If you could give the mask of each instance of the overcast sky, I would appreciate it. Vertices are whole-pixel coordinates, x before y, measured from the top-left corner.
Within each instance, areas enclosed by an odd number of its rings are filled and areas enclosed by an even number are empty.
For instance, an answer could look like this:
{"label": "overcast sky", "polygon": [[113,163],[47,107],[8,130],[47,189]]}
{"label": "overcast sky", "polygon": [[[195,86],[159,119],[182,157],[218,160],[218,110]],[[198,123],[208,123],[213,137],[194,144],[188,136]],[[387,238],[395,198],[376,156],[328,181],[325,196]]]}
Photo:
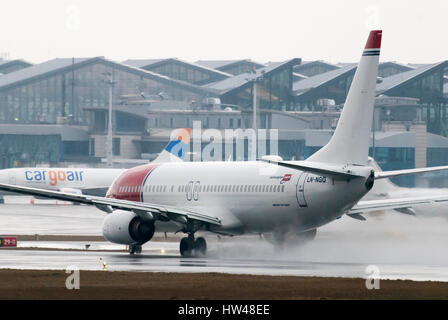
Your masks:
{"label": "overcast sky", "polygon": [[18,0],[2,1],[2,17],[0,21],[0,53],[8,52],[11,58],[22,58],[35,63],[58,57],[80,57],[103,56],[118,61],[130,58],[164,58],[175,57],[189,61],[208,59],[234,59],[249,58],[259,62],[278,61],[300,56],[303,60],[323,59],[332,62],[354,62],[358,60],[370,28],[383,28],[382,61],[391,61],[423,63],[440,61],[448,59],[448,0],[427,0],[423,1],[407,0],[365,1],[355,0],[335,1],[313,0],[309,1],[289,0],[165,0],[157,1],[49,0],[30,1]]}

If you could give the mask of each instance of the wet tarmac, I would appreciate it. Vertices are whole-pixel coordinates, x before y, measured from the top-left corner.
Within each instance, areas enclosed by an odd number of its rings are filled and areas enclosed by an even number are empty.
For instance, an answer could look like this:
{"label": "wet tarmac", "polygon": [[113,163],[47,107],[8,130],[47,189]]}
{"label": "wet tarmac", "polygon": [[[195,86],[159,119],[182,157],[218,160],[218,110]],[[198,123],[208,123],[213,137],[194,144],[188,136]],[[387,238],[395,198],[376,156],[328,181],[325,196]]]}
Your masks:
{"label": "wet tarmac", "polygon": [[68,235],[102,235],[101,230],[102,222],[106,214],[94,207],[73,205],[41,205],[19,204],[2,204],[0,207],[0,234],[30,235],[37,234]]}
{"label": "wet tarmac", "polygon": [[[126,247],[105,242],[67,241],[60,242],[50,241],[19,241],[20,250],[0,250],[0,268],[35,269],[65,269],[71,265],[83,270],[102,270],[104,260],[108,271],[120,271],[187,272],[219,272],[239,274],[290,275],[352,277],[367,277],[366,268],[370,265],[377,266],[380,278],[448,281],[448,252],[446,245],[448,238],[448,220],[443,218],[419,218],[392,212],[379,215],[371,216],[364,222],[345,217],[320,229],[315,240],[305,246],[285,248],[277,251],[271,244],[257,236],[249,236],[219,239],[214,235],[206,234],[209,252],[207,258],[182,258],[178,255],[178,242],[151,241],[144,245],[142,255],[131,256],[124,251]],[[0,209],[0,234],[75,234],[100,235],[103,213],[97,209],[81,206],[55,206],[3,205]],[[85,250],[85,244],[89,244],[89,249]],[[38,246],[39,250],[30,250]],[[65,249],[60,252],[53,249]]]}

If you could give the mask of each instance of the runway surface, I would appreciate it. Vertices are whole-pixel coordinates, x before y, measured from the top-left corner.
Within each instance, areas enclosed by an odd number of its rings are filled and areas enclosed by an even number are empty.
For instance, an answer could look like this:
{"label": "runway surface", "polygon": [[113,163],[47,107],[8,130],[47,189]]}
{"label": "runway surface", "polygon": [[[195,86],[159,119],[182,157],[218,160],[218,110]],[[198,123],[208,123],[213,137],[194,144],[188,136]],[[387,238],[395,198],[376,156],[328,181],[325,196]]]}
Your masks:
{"label": "runway surface", "polygon": [[106,214],[94,207],[85,206],[63,205],[41,205],[19,204],[2,204],[0,207],[0,234],[32,235],[33,234],[59,234],[64,235],[68,234],[79,235],[101,235],[101,230],[102,222]]}
{"label": "runway surface", "polygon": [[[446,246],[448,239],[448,221],[443,218],[418,218],[393,212],[375,216],[368,216],[368,221],[364,222],[345,217],[320,229],[315,240],[304,246],[276,251],[273,246],[256,236],[219,239],[215,236],[206,234],[209,250],[207,258],[185,259],[178,255],[178,242],[149,242],[144,245],[142,254],[138,256],[131,256],[125,252],[115,252],[111,250],[125,250],[124,246],[116,245],[105,242],[89,242],[90,246],[89,250],[100,250],[100,252],[79,251],[85,248],[86,242],[24,241],[19,243],[21,250],[0,250],[0,268],[35,269],[65,269],[71,265],[83,270],[99,270],[103,268],[102,261],[106,262],[107,270],[116,271],[193,272],[220,272],[241,274],[290,275],[352,277],[367,277],[366,266],[373,265],[379,269],[379,278],[390,279],[429,280],[448,281],[448,250]],[[1,205],[0,210],[0,234],[55,234],[100,235],[103,213],[96,209],[83,206],[53,206]],[[27,250],[31,247],[39,247],[41,250]],[[53,251],[54,248],[66,249],[63,251]],[[66,251],[73,248],[78,251]]]}

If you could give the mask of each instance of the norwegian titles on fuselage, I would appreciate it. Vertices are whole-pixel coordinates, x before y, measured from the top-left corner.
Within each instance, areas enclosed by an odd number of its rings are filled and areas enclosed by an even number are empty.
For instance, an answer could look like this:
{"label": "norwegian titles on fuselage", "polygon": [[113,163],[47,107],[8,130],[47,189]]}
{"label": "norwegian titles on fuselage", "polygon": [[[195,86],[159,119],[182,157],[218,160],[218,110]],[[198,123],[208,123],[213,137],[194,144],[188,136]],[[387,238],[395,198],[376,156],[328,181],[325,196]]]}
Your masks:
{"label": "norwegian titles on fuselage", "polygon": [[83,170],[63,170],[41,169],[37,170],[27,170],[24,172],[25,180],[31,182],[48,182],[51,186],[55,186],[59,183],[68,181],[71,182],[79,181],[83,181]]}

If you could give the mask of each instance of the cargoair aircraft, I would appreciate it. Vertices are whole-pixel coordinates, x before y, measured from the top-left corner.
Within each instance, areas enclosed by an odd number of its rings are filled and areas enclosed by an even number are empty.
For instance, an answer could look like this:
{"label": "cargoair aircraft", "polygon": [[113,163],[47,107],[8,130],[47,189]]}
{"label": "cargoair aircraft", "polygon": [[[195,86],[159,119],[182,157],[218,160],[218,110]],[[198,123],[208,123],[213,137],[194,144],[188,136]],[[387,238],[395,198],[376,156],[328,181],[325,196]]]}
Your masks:
{"label": "cargoair aircraft", "polygon": [[[124,173],[127,169],[99,168],[13,168],[9,169],[0,170],[0,182],[12,185],[24,186],[34,188],[53,190],[68,193],[76,194],[99,195],[104,196],[114,180],[120,175]],[[168,161],[173,162],[182,161],[186,150],[185,147],[189,139],[190,129],[179,129],[174,131],[172,137],[167,145],[152,163],[160,163]]]}
{"label": "cargoair aircraft", "polygon": [[[283,161],[273,157],[257,161],[239,162],[177,162],[153,163],[129,169],[116,178],[104,198],[1,184],[0,189],[10,191],[41,196],[93,205],[108,213],[103,222],[103,235],[111,242],[129,245],[130,253],[139,252],[142,245],[151,239],[155,231],[175,230],[188,234],[180,242],[180,252],[183,257],[206,253],[206,242],[203,237],[194,238],[198,230],[227,235],[272,233],[280,236],[292,230],[299,237],[307,234],[312,238],[318,228],[339,218],[345,214],[360,220],[364,212],[407,207],[431,201],[448,201],[448,197],[414,197],[403,199],[360,201],[373,187],[375,180],[413,172],[416,170],[377,172],[368,163],[368,152],[373,112],[373,106],[382,32],[377,30],[370,33],[336,129],[329,143],[305,161]],[[425,171],[437,170],[426,167]]]}

